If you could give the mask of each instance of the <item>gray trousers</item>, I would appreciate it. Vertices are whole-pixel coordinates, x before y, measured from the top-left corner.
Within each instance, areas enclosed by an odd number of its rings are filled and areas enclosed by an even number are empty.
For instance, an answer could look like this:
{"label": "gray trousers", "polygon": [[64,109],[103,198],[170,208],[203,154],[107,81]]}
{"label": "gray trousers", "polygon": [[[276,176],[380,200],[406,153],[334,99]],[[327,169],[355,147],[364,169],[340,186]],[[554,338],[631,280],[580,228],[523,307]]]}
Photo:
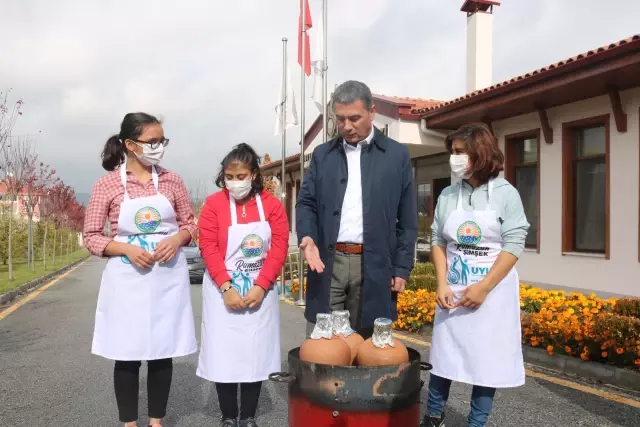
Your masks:
{"label": "gray trousers", "polygon": [[[370,335],[369,331],[360,329],[360,322],[362,309],[361,302],[363,283],[363,266],[362,255],[347,254],[336,251],[334,258],[333,269],[330,288],[330,310],[348,310],[350,313],[350,323],[352,328],[360,333],[366,340]],[[315,322],[307,322],[306,331],[307,338],[309,338],[315,325]]]}

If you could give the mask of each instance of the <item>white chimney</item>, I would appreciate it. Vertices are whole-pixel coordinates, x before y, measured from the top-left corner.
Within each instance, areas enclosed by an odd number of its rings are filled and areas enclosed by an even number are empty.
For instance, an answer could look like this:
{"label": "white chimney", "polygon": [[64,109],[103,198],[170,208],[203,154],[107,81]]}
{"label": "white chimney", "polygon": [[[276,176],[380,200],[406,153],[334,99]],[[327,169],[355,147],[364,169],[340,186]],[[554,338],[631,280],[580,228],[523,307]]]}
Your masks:
{"label": "white chimney", "polygon": [[460,10],[467,13],[467,92],[471,92],[491,86],[492,82],[492,46],[493,24],[493,7],[501,5],[499,2],[487,0],[466,0]]}

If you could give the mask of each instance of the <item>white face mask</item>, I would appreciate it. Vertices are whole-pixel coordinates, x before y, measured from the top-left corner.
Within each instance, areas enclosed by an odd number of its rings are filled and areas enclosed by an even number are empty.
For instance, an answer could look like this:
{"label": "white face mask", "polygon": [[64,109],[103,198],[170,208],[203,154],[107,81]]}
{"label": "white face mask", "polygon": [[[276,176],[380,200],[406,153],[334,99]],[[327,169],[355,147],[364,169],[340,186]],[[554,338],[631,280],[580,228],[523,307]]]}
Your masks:
{"label": "white face mask", "polygon": [[467,179],[471,177],[467,172],[469,164],[469,158],[467,154],[454,155],[455,154],[450,156],[450,163],[452,183],[456,183],[461,181],[463,179]]}
{"label": "white face mask", "polygon": [[143,154],[139,155],[135,153],[137,157],[144,165],[149,166],[154,166],[159,164],[163,158],[164,154],[165,147],[161,143],[157,148],[153,149],[149,144],[143,144],[135,143],[140,146],[141,146],[143,150]]}
{"label": "white face mask", "polygon": [[252,179],[239,181],[235,180],[225,181],[225,185],[227,189],[233,198],[237,200],[241,200],[248,196],[252,188]]}

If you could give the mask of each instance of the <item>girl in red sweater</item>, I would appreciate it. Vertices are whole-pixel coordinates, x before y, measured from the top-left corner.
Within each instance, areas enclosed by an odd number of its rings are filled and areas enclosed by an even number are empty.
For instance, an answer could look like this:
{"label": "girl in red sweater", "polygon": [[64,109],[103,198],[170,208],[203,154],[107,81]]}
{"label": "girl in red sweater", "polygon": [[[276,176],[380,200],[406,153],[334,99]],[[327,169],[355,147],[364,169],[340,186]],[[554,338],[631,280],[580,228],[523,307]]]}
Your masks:
{"label": "girl in red sweater", "polygon": [[[257,427],[255,416],[262,383],[270,373],[281,370],[278,293],[274,283],[284,264],[288,249],[289,229],[287,216],[281,201],[263,189],[258,156],[248,144],[239,144],[223,159],[216,183],[223,190],[208,197],[203,208],[199,221],[201,254],[207,270],[203,282],[202,338],[197,375],[215,383],[222,415],[222,427]],[[240,383],[240,402],[239,425],[237,392]]]}

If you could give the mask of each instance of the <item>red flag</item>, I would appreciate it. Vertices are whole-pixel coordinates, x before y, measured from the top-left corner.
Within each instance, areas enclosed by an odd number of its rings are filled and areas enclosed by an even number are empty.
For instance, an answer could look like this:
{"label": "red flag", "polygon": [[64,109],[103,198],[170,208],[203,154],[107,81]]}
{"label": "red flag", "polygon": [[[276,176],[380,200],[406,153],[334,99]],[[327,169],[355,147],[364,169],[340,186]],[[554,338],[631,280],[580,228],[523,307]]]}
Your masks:
{"label": "red flag", "polygon": [[308,0],[301,0],[300,3],[299,28],[298,35],[298,63],[302,66],[302,50],[303,46],[302,37],[302,22],[303,4],[304,2],[305,16],[305,28],[306,30],[304,38],[305,60],[304,68],[306,76],[311,74],[310,45],[310,39],[308,31],[312,28],[312,23],[309,5]]}

